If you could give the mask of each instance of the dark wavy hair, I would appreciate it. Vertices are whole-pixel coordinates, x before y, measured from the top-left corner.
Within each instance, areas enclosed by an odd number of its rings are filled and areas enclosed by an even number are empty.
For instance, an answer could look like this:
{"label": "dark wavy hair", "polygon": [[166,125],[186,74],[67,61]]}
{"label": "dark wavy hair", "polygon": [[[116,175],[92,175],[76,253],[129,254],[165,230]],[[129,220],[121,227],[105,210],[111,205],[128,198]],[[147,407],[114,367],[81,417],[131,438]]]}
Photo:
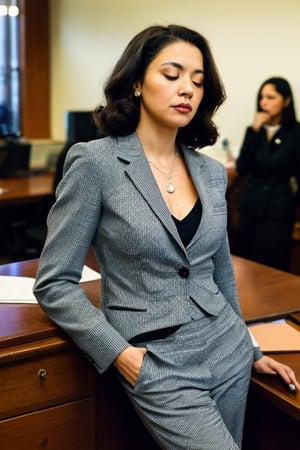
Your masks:
{"label": "dark wavy hair", "polygon": [[204,95],[201,103],[192,121],[186,126],[178,129],[178,137],[181,142],[192,147],[201,147],[214,144],[218,136],[218,131],[212,119],[213,115],[226,98],[225,91],[207,40],[197,32],[182,26],[174,25],[164,26],[156,25],[147,28],[139,33],[130,41],[104,86],[104,92],[106,100],[106,106],[99,105],[94,112],[94,121],[104,134],[114,136],[131,134],[136,128],[140,118],[140,99],[134,96],[133,89],[134,83],[138,81],[142,83],[148,66],[162,49],[169,45],[179,41],[187,42],[197,47],[202,54],[204,62]]}
{"label": "dark wavy hair", "polygon": [[260,106],[261,93],[264,86],[268,84],[272,84],[275,88],[278,93],[285,99],[291,98],[289,104],[284,108],[282,112],[281,125],[284,127],[289,127],[294,125],[297,121],[294,104],[294,100],[292,90],[290,85],[288,81],[281,77],[271,77],[263,82],[258,92],[257,97],[257,111],[259,112],[263,110]]}

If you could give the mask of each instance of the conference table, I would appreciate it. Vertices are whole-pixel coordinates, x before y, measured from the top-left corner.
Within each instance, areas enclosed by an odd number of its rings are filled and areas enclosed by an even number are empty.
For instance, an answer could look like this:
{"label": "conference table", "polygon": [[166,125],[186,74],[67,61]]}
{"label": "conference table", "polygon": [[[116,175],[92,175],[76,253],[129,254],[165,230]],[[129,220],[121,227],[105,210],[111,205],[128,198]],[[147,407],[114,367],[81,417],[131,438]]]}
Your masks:
{"label": "conference table", "polygon": [[[84,409],[81,416],[76,418],[69,414],[70,398],[64,398],[58,406],[43,400],[42,407],[38,404],[34,410],[27,404],[2,420],[0,407],[0,445],[5,444],[7,450],[15,448],[8,446],[13,434],[17,434],[21,427],[13,428],[18,421],[23,424],[28,416],[50,413],[53,407],[65,408],[62,421],[71,417],[76,426],[86,426],[75,444],[65,441],[63,450],[88,448],[118,450],[135,449],[134,442],[138,439],[140,448],[153,450],[158,448],[142,430],[135,417],[122,393],[112,379],[111,374],[95,375],[93,366],[87,367],[88,362],[59,328],[48,319],[37,304],[26,305],[4,304],[0,305],[0,373],[8,364],[17,366],[27,360],[29,354],[31,359],[46,357],[50,351],[54,365],[56,360],[64,354],[64,360],[72,355],[72,363],[79,367],[85,367],[85,377],[90,380],[90,392],[82,392],[82,381],[79,377],[76,387],[75,403],[77,412],[82,402],[87,402],[89,414]],[[300,393],[292,393],[277,376],[252,374],[245,429],[245,441],[242,450],[299,450],[300,436]],[[243,316],[246,322],[251,322],[293,314],[300,319],[300,277],[265,266],[233,255],[232,257]],[[0,275],[35,277],[38,263],[38,259],[7,264],[0,266]],[[300,381],[300,352],[271,354],[281,361],[292,366]],[[82,285],[89,299],[96,305],[100,305],[100,280],[87,282]],[[85,261],[88,266],[98,271],[98,267],[91,251]],[[60,435],[59,425],[47,432]],[[89,447],[85,447],[82,436],[90,437]],[[38,428],[34,420],[33,433],[38,433]],[[64,425],[62,432],[65,437],[68,427]],[[76,376],[73,370],[72,379]],[[95,416],[91,418],[91,410]],[[27,435],[29,446],[31,441]],[[22,374],[18,369],[19,378]]]}
{"label": "conference table", "polygon": [[[34,226],[40,225],[54,198],[53,191],[54,173],[41,170],[32,172],[23,176],[14,177],[0,178],[0,258],[2,262],[17,259],[23,259],[27,257],[26,242],[30,242],[29,247],[35,248],[41,244],[36,240]],[[26,228],[29,228],[29,238],[25,236]],[[33,238],[31,238],[30,231],[31,226],[33,229]],[[39,254],[36,250],[35,255]]]}
{"label": "conference table", "polygon": [[31,203],[38,202],[46,197],[53,195],[53,182],[54,174],[50,172],[44,172],[46,173],[35,174],[22,177],[16,177],[0,178],[0,207],[7,206],[18,205],[26,203]]}

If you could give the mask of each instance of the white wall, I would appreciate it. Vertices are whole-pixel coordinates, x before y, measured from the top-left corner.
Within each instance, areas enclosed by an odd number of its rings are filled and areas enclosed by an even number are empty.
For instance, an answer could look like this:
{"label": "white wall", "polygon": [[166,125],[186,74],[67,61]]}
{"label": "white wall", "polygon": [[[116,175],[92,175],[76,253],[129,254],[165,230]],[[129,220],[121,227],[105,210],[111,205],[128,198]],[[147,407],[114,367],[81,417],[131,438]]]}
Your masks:
{"label": "white wall", "polygon": [[51,63],[52,67],[51,80],[51,99],[52,139],[61,141],[65,138],[64,113],[68,110],[91,110],[102,100],[102,85],[129,40],[139,31],[149,25],[175,23],[191,27],[205,35],[210,43],[227,92],[227,100],[216,117],[221,135],[228,137],[234,148],[238,148],[242,139],[245,128],[253,119],[257,90],[264,79],[274,75],[285,76],[290,82],[294,92],[297,110],[299,110],[300,94],[300,66],[299,55],[300,29],[299,25],[300,9],[300,0],[217,0],[183,0],[179,2],[172,0],[153,0],[144,2],[140,0],[51,0]]}

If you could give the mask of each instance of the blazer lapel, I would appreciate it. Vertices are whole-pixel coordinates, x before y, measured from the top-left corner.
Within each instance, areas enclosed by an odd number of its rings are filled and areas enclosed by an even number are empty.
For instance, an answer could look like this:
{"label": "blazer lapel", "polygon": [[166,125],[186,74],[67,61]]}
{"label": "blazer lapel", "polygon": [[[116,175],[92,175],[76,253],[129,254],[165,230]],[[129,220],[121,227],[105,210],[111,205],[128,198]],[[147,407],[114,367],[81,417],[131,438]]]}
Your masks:
{"label": "blazer lapel", "polygon": [[[157,185],[145,156],[137,134],[134,133],[128,136],[118,138],[118,143],[119,151],[118,158],[127,162],[126,173],[147,202],[154,213],[184,251],[186,254],[186,249],[182,243],[175,224]],[[199,196],[202,206],[202,215],[200,223],[196,233],[187,248],[200,238],[210,232],[212,226],[213,214],[211,203],[209,196],[209,184],[211,179],[211,175],[202,155],[182,145],[181,148],[187,167],[190,173]]]}
{"label": "blazer lapel", "polygon": [[197,151],[193,150],[183,147],[183,152],[186,164],[188,169],[190,173],[196,189],[198,193],[200,201],[202,205],[202,215],[200,223],[196,232],[190,243],[188,244],[187,248],[200,238],[200,236],[203,237],[206,233],[210,231],[212,225],[211,221],[213,216],[212,205],[209,196],[209,184],[211,177],[209,171],[209,169],[205,163],[204,159]]}
{"label": "blazer lapel", "polygon": [[136,187],[147,202],[155,215],[157,216],[163,225],[171,234],[180,246],[185,250],[174,222],[165,202],[162,197],[146,158],[139,140],[136,133],[129,135],[129,136],[118,138],[119,153],[118,158],[128,162],[128,164],[125,170],[127,174]]}

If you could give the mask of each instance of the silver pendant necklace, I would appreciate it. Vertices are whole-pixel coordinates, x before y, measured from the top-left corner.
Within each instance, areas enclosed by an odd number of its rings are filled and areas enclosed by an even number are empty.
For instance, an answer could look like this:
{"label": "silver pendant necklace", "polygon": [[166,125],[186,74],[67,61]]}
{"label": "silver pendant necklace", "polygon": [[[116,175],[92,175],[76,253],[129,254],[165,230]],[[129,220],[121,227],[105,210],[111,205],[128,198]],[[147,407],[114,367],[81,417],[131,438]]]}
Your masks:
{"label": "silver pendant necklace", "polygon": [[176,149],[175,155],[173,163],[171,170],[167,172],[163,171],[151,161],[149,159],[148,162],[158,171],[166,178],[168,182],[167,187],[167,192],[171,194],[175,192],[175,187],[172,181],[172,178],[176,163],[178,155],[178,150]]}

